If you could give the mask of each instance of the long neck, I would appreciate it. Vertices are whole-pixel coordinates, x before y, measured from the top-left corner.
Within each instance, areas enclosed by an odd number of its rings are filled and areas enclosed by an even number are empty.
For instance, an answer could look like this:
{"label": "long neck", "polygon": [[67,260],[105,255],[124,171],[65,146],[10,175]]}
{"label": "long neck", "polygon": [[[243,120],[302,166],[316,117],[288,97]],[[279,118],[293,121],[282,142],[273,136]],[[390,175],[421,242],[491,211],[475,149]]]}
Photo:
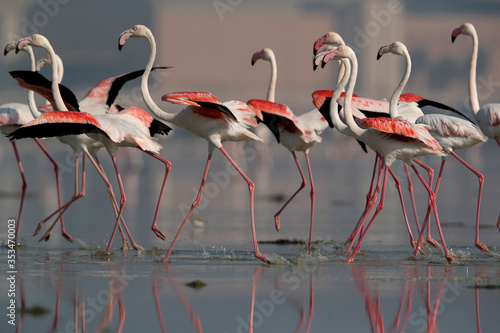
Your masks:
{"label": "long neck", "polygon": [[173,114],[168,113],[164,111],[155,103],[150,94],[148,86],[148,80],[150,73],[152,69],[156,54],[156,44],[155,39],[152,33],[148,33],[146,38],[150,41],[150,57],[144,72],[142,76],[141,83],[141,90],[144,102],[155,116],[160,119],[169,122],[171,122],[174,116]]}
{"label": "long neck", "polygon": [[399,84],[393,93],[393,94],[390,100],[389,110],[391,118],[395,118],[398,117],[398,111],[397,107],[399,99],[403,90],[407,83],[411,73],[411,59],[407,50],[404,50],[403,55],[406,61],[406,69],[402,79],[401,80]]}
{"label": "long neck", "polygon": [[352,115],[352,98],[355,85],[357,77],[358,70],[358,66],[357,59],[354,53],[352,51],[349,58],[351,62],[351,73],[347,89],[345,96],[344,105],[345,119],[347,125],[354,135],[361,136],[365,131],[356,124]]}
{"label": "long neck", "polygon": [[[33,90],[28,89],[28,104],[33,117],[36,118],[40,116],[41,114],[38,110],[35,99],[34,92]],[[29,46],[25,46],[25,49],[30,59],[30,65],[31,71],[35,71],[36,69],[36,64],[34,54],[31,46],[27,45]]]}
{"label": "long neck", "polygon": [[272,54],[270,58],[271,70],[271,74],[268,91],[267,94],[267,100],[273,102],[275,102],[275,92],[277,77],[277,67],[276,60],[274,54]]}
{"label": "long neck", "polygon": [[473,30],[471,36],[473,40],[473,51],[471,60],[469,80],[469,93],[471,108],[474,114],[476,114],[480,108],[478,97],[476,82],[476,71],[478,51],[478,38],[477,34],[475,30]]}
{"label": "long neck", "polygon": [[[341,63],[341,69],[344,73],[341,78],[339,76],[338,81],[339,81],[334,91],[334,93],[330,102],[330,116],[332,120],[333,125],[339,132],[348,134],[345,132],[348,131],[348,126],[340,119],[338,109],[338,104],[337,100],[340,96],[346,85],[349,79],[349,75],[351,70],[350,61],[344,58],[340,61]],[[344,100],[344,108],[346,104]]]}
{"label": "long neck", "polygon": [[48,52],[49,52],[52,62],[52,91],[56,106],[57,110],[62,111],[67,111],[67,109],[61,95],[59,88],[59,70],[57,65],[54,60],[56,59],[56,55],[51,45],[50,44],[45,47]]}

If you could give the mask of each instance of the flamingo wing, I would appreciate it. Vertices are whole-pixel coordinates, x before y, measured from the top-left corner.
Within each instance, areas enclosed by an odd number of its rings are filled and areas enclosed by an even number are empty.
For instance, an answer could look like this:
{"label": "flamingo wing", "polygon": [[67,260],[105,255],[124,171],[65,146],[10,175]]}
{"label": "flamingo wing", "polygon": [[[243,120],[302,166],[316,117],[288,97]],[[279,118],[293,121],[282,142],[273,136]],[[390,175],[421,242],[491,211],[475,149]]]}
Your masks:
{"label": "flamingo wing", "polygon": [[[474,123],[473,121],[461,112],[450,106],[431,100],[427,99],[415,94],[411,93],[405,93],[400,96],[399,101],[405,103],[410,103],[415,102],[419,108],[423,111],[424,114],[432,114],[436,113],[449,114],[450,111],[453,114],[457,114],[472,123]],[[427,109],[429,106],[430,110]]]}
{"label": "flamingo wing", "polygon": [[[115,100],[120,90],[123,86],[127,82],[139,77],[143,75],[144,70],[139,70],[127,73],[117,76],[105,79],[101,81],[92,88],[84,97],[81,102],[81,104],[93,105],[96,104],[105,104],[111,107]],[[153,71],[157,69],[168,69],[172,67],[153,67],[152,70]]]}
{"label": "flamingo wing", "polygon": [[162,101],[166,101],[171,103],[191,106],[198,107],[194,112],[198,113],[211,118],[220,118],[223,114],[235,121],[237,120],[234,114],[212,94],[208,92],[176,92],[172,93],[169,93],[162,96]]}
{"label": "flamingo wing", "polygon": [[292,133],[300,132],[302,136],[304,133],[297,119],[286,105],[268,101],[267,100],[251,99],[246,103],[251,107],[262,114],[263,118],[262,120],[275,136],[279,144],[280,141],[280,130],[285,130]]}
{"label": "flamingo wing", "polygon": [[108,137],[107,133],[101,128],[100,124],[95,117],[87,113],[68,111],[55,111],[44,114],[20,127],[20,128],[8,135],[11,141],[26,138],[58,137],[68,135],[74,135],[86,133],[96,133],[103,134]]}
{"label": "flamingo wing", "polygon": [[140,121],[149,129],[151,137],[157,134],[167,134],[173,129],[162,122],[155,119],[148,113],[144,110],[140,108],[136,107],[129,107],[122,110],[118,114],[127,114],[134,117]]}
{"label": "flamingo wing", "polygon": [[439,144],[428,131],[426,125],[420,125],[412,124],[405,120],[392,118],[365,118],[361,120],[361,125],[378,131],[390,134],[394,138],[404,141],[413,140],[418,140],[430,148],[437,151],[443,151]]}
{"label": "flamingo wing", "polygon": [[[48,80],[41,74],[37,72],[31,71],[17,70],[19,71],[9,71],[10,75],[16,80],[21,87],[31,90],[39,94],[46,99],[53,105],[54,109],[55,104],[54,99],[52,93],[52,81]],[[69,88],[59,83],[59,88],[63,99],[68,110],[79,111],[79,104],[77,99],[73,92]]]}

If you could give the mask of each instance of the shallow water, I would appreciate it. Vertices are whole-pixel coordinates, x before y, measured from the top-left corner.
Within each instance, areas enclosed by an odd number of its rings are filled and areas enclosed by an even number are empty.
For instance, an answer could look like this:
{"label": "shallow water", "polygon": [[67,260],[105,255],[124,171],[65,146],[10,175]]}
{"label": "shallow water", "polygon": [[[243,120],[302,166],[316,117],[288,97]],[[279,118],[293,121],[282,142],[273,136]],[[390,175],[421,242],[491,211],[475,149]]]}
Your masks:
{"label": "shallow water", "polygon": [[[206,143],[179,130],[162,142],[165,148],[161,155],[173,162],[160,212],[159,226],[168,238],[166,242],[159,240],[150,230],[163,168],[151,159],[122,150],[118,156],[127,196],[124,216],[135,239],[146,251],[120,251],[120,237],[115,238],[112,255],[101,254],[112,231],[113,215],[104,187],[94,170],[87,166],[87,195],[64,214],[68,232],[76,239],[72,244],[61,238],[58,225],[48,242],[38,242],[40,235],[31,237],[37,222],[56,208],[55,189],[50,165],[30,141],[18,143],[28,182],[28,191],[20,229],[20,240],[25,246],[18,248],[16,263],[16,327],[9,325],[5,317],[0,323],[1,332],[68,332],[81,331],[84,323],[86,332],[137,332],[148,327],[147,332],[248,332],[252,324],[254,332],[368,332],[372,331],[417,332],[494,332],[499,328],[498,306],[500,299],[500,233],[495,225],[498,218],[500,193],[498,169],[500,154],[494,142],[489,142],[461,155],[485,175],[480,230],[481,240],[490,247],[491,255],[484,254],[473,246],[477,178],[450,158],[447,164],[438,199],[439,212],[447,244],[458,263],[449,265],[438,250],[427,248],[417,261],[413,260],[397,194],[389,180],[384,208],[369,232],[353,265],[345,263],[343,244],[361,213],[372,170],[373,154],[363,154],[356,143],[326,133],[323,143],[310,150],[316,190],[314,238],[314,251],[309,256],[305,246],[309,220],[309,188],[304,189],[282,214],[280,232],[275,232],[273,215],[301,182],[291,156],[282,146],[270,144],[271,155],[261,146],[226,145],[256,183],[256,219],[260,250],[272,259],[273,265],[267,265],[254,258],[249,225],[248,194],[246,186],[217,153],[214,157],[205,198],[196,214],[204,223],[187,225],[167,265],[161,261],[197,190],[206,156]],[[7,139],[2,139],[0,217],[4,221],[17,216],[20,180]],[[58,143],[47,140],[47,147],[62,166],[63,202],[71,196],[73,189],[72,154]],[[425,214],[426,194],[413,176],[419,219]],[[4,305],[12,298],[5,298],[10,285],[4,278],[0,283]],[[100,157],[113,182],[114,177],[107,157]],[[1,249],[3,271],[7,272],[7,248]],[[439,159],[423,159],[433,167],[439,167]],[[393,169],[400,177],[405,171],[396,163]],[[414,224],[411,206],[407,204],[410,223]],[[2,228],[2,240],[6,243],[7,229]],[[401,179],[406,200],[406,180]],[[433,222],[433,236],[439,239]],[[280,238],[291,242],[276,242]]]}

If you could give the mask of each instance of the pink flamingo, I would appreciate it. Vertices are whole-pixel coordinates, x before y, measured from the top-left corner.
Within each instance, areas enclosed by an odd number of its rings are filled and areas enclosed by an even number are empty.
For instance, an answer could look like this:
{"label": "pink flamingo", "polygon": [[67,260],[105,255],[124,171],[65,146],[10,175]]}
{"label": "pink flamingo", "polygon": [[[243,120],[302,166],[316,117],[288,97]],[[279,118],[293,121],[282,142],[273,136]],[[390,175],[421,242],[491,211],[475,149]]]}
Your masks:
{"label": "pink flamingo", "polygon": [[256,113],[245,103],[238,101],[231,101],[222,103],[212,94],[204,92],[180,92],[163,95],[161,100],[188,106],[176,114],[167,113],[156,105],[149,92],[147,81],[156,56],[156,44],[154,36],[148,27],[141,25],[135,25],[134,27],[123,32],[119,38],[119,49],[121,49],[125,42],[132,37],[148,39],[151,48],[149,60],[142,78],[141,89],[144,101],[155,117],[166,122],[174,124],[187,130],[198,136],[206,139],[209,144],[207,161],[198,194],[187,215],[180,227],[163,261],[167,261],[180,234],[193,212],[200,203],[206,178],[213,153],[216,148],[222,153],[241,175],[248,185],[250,196],[250,203],[251,225],[255,257],[269,264],[270,260],[259,251],[256,235],[254,217],[254,184],[230,156],[221,144],[225,141],[237,141],[252,140],[263,141],[257,136],[246,128],[257,126],[257,118],[263,119],[261,115]]}
{"label": "pink flamingo", "polygon": [[263,114],[263,121],[273,133],[278,141],[291,152],[301,175],[302,181],[300,186],[283,206],[275,215],[276,230],[279,230],[280,222],[280,214],[296,195],[305,187],[307,183],[297,158],[296,151],[303,151],[306,159],[311,187],[310,195],[311,199],[310,228],[309,232],[308,249],[311,249],[313,223],[314,215],[314,201],[315,191],[309,157],[309,149],[315,144],[321,141],[320,133],[328,126],[326,121],[317,110],[310,111],[297,117],[295,117],[291,110],[285,105],[263,100],[252,99],[246,103]]}
{"label": "pink flamingo", "polygon": [[[445,162],[448,155],[455,157],[461,163],[477,176],[479,180],[479,191],[477,205],[476,223],[475,246],[485,253],[489,252],[488,248],[479,240],[479,217],[482,189],[484,181],[484,176],[476,170],[456,154],[453,150],[462,149],[466,149],[483,142],[487,139],[477,126],[467,119],[457,117],[446,114],[434,113],[429,113],[416,118],[415,123],[420,124],[425,124],[429,132],[439,143],[447,155],[442,157],[442,161],[434,191],[437,195]],[[403,43],[399,42],[396,42],[382,46],[378,52],[377,59],[386,53],[390,53],[402,56],[408,61],[409,55],[407,50]],[[428,222],[431,206],[430,207],[423,225],[422,231]],[[422,101],[421,97],[418,97]]]}
{"label": "pink flamingo", "polygon": [[[108,114],[107,122],[118,126],[106,128],[107,138],[102,129],[94,138],[82,134],[76,135],[64,135],[73,133],[68,132],[74,129],[74,126],[62,126],[56,122],[68,120],[73,121],[81,121],[80,117],[84,117],[83,122],[86,125],[91,115],[87,113],[75,113],[67,114],[63,111],[56,114],[52,113],[47,114],[43,119],[37,118],[32,125],[37,125],[41,122],[46,121],[49,126],[42,126],[42,129],[51,133],[45,135],[56,136],[49,130],[54,127],[59,128],[59,134],[63,135],[60,140],[65,139],[72,148],[77,156],[81,153],[85,153],[89,158],[107,185],[109,195],[116,206],[116,200],[113,193],[111,185],[107,179],[101,166],[96,163],[89,152],[90,148],[95,155],[96,149],[105,146],[109,154],[111,155],[119,183],[121,195],[120,208],[117,214],[117,221],[107,250],[109,251],[116,228],[118,226],[126,199],[125,194],[116,162],[116,158],[113,156],[118,146],[132,146],[157,153],[161,146],[152,140],[148,129],[144,124],[145,119],[141,119],[146,113],[139,117],[132,115],[137,112],[132,111],[130,115],[124,114],[120,116],[132,118],[131,119],[120,118],[122,122],[118,120],[112,121],[108,119],[113,114]],[[17,50],[25,45],[30,45],[45,48],[48,52],[51,58],[55,58],[55,52],[46,37],[36,34],[31,37],[24,38],[19,41],[17,45]],[[53,108],[60,110],[67,110],[66,106],[61,94],[59,86],[54,79],[52,82],[52,98],[54,102]],[[74,196],[68,203],[69,205],[84,194],[84,170],[82,176],[82,192]],[[123,225],[135,249],[142,249],[142,247],[133,241],[133,240],[122,218]],[[34,130],[23,128],[18,129],[30,133],[39,131],[39,126],[36,126]],[[52,66],[52,74],[54,78],[58,77],[58,71],[57,66]],[[164,183],[171,163],[159,157],[165,163],[167,170],[165,174]],[[125,128],[120,128],[121,123],[127,123],[127,119],[129,124]],[[78,123],[75,127],[79,130],[82,130]],[[140,133],[139,138],[133,136]],[[96,120],[94,124],[100,126]],[[75,195],[77,186],[75,182]]]}
{"label": "pink flamingo", "polygon": [[[167,134],[170,129],[168,126],[154,119],[143,110],[137,108],[132,112],[127,112],[117,105],[113,104],[119,89],[128,81],[142,75],[145,70],[139,70],[103,80],[91,89],[85,96],[81,103],[78,102],[71,91],[62,85],[60,87],[61,94],[64,94],[63,100],[72,109],[80,111],[82,108],[88,112],[97,116],[110,113],[115,114],[127,114],[130,116],[136,117],[140,120],[144,121],[144,125],[148,128],[151,136],[158,134]],[[26,88],[35,90],[40,93],[49,100],[53,100],[51,88],[51,82],[38,73],[26,71],[16,71],[13,75],[20,84]],[[165,237],[157,226],[157,220],[162,195],[165,184],[166,178],[164,178],[154,219],[152,229],[159,238],[164,241]],[[45,222],[61,210],[56,210],[53,214],[49,215],[46,219],[39,223],[36,234],[41,229]],[[162,158],[157,154],[152,154],[151,156],[158,159],[163,163],[170,169],[170,163]],[[69,132],[71,134],[80,134],[78,130]],[[57,219],[47,232],[48,234],[57,221]],[[161,68],[164,69],[168,67],[155,67],[154,70]],[[104,116],[105,119],[115,116]]]}
{"label": "pink flamingo", "polygon": [[356,247],[347,261],[351,263],[359,249],[362,240],[378,212],[382,209],[387,175],[390,166],[397,158],[411,166],[429,193],[429,197],[434,209],[434,214],[447,260],[453,262],[454,260],[448,252],[441,229],[438,216],[434,193],[424,180],[412,162],[414,158],[426,155],[432,155],[443,156],[443,151],[439,144],[429,133],[423,125],[415,125],[399,118],[396,102],[410,75],[405,75],[396,89],[390,101],[390,110],[391,118],[366,118],[361,120],[362,128],[353,120],[351,102],[358,69],[357,59],[351,48],[347,46],[341,46],[322,55],[324,64],[330,60],[347,58],[351,62],[352,68],[346,95],[345,117],[347,128],[374,150],[380,153],[384,158],[384,179],[382,185],[381,199],[377,210],[361,236]]}
{"label": "pink flamingo", "polygon": [[273,50],[266,48],[252,55],[252,65],[259,59],[268,60],[271,64],[271,78],[267,95],[267,101],[253,99],[248,101],[247,104],[261,111],[263,116],[263,121],[275,136],[278,142],[288,149],[292,154],[301,176],[302,182],[300,186],[282,207],[274,216],[276,229],[279,230],[280,226],[280,215],[285,208],[293,199],[307,184],[306,179],[296,155],[296,151],[300,151],[304,152],[308,168],[309,177],[311,185],[311,190],[310,194],[311,200],[310,227],[308,246],[309,251],[311,247],[314,212],[314,200],[315,192],[309,158],[309,149],[318,142],[322,142],[319,134],[329,125],[326,121],[316,109],[296,117],[293,113],[286,105],[274,103],[274,93],[276,84],[277,72],[276,60]]}
{"label": "pink flamingo", "polygon": [[471,108],[479,127],[486,136],[495,140],[500,147],[500,103],[490,104],[486,104],[481,107],[479,103],[476,81],[476,73],[478,50],[478,36],[474,26],[470,23],[465,23],[453,30],[451,38],[453,44],[458,35],[467,35],[471,37],[473,41],[473,49],[469,74],[469,95]]}
{"label": "pink flamingo", "polygon": [[[336,128],[340,132],[345,135],[352,136],[360,142],[363,141],[349,127],[340,117],[339,112],[333,111],[338,109],[338,99],[347,82],[351,70],[351,66],[348,60],[343,58],[341,59],[347,74],[343,76],[338,84],[332,97],[329,91],[317,91],[313,93],[313,100],[315,105],[325,117],[328,117],[331,126]],[[349,244],[346,255],[350,252],[354,243],[352,242],[360,233],[362,229],[370,211],[375,205],[377,196],[380,190],[380,182],[383,170],[383,157],[380,153],[376,152],[376,156],[370,188],[366,196],[366,201],[365,208],[358,221],[355,228],[346,242]],[[399,195],[405,221],[410,238],[410,242],[414,248],[416,244],[408,221],[400,186],[400,182],[389,167],[389,172],[393,178]],[[384,108],[385,105],[381,102],[363,98],[356,97],[356,102],[362,102],[360,103],[366,110],[367,106],[372,112],[377,110],[377,116],[381,110],[387,112]],[[317,55],[314,61],[323,66],[327,63],[321,64],[322,60],[329,52],[335,48],[329,47],[329,49]],[[355,107],[357,119],[362,119],[366,117]],[[375,191],[373,188],[375,177],[378,171],[378,176]],[[325,103],[326,98],[331,98],[330,103]],[[380,205],[374,216],[375,217],[381,209]],[[329,108],[324,107],[325,104],[331,104]],[[344,109],[342,117],[346,117]],[[363,143],[362,147],[366,150]]]}
{"label": "pink flamingo", "polygon": [[[486,136],[495,140],[500,147],[500,103],[492,103],[484,105],[480,107],[478,96],[476,81],[476,73],[478,50],[478,36],[474,26],[470,23],[465,23],[453,30],[451,38],[453,44],[458,35],[467,35],[471,37],[473,41],[473,49],[469,74],[469,98],[473,114],[479,127]],[[500,229],[500,213],[497,224],[498,229]]]}
{"label": "pink flamingo", "polygon": [[[39,113],[37,109],[33,91],[28,91],[28,104],[14,103],[7,103],[0,106],[0,130],[3,134],[7,135],[24,124],[34,119]],[[22,164],[18,152],[16,142],[12,141],[12,145],[22,180],[22,191],[15,233],[15,241],[17,245],[18,234],[23,206],[27,185]],[[39,140],[36,137],[34,140],[53,165],[56,178],[57,195],[59,208],[61,206],[59,177],[59,167],[55,161],[50,156]],[[34,55],[31,46],[27,45],[21,49],[27,53],[30,59],[31,66],[31,70],[35,70],[36,67]],[[61,216],[61,228],[62,236],[72,242],[72,237],[65,231],[64,222]],[[5,55],[16,48],[16,42],[9,42],[4,49],[4,55]]]}

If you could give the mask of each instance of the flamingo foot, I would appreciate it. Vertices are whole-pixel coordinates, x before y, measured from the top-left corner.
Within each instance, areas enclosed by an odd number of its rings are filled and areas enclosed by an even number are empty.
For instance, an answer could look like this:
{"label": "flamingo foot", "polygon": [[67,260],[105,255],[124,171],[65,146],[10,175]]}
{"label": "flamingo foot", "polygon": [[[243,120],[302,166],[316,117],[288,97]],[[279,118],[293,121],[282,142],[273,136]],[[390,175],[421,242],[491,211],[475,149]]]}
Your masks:
{"label": "flamingo foot", "polygon": [[145,248],[144,248],[140,245],[134,242],[132,245],[133,248],[138,251],[145,250]]}
{"label": "flamingo foot", "polygon": [[441,246],[437,241],[430,236],[429,235],[426,239],[426,240],[430,245],[439,250],[441,250],[442,247]]}
{"label": "flamingo foot", "polygon": [[456,263],[456,261],[449,253],[446,257],[446,259],[447,259],[449,263]]}
{"label": "flamingo foot", "polygon": [[278,232],[280,229],[280,217],[277,213],[274,218],[275,218],[275,227]]}
{"label": "flamingo foot", "polygon": [[41,230],[44,224],[42,223],[45,221],[43,221],[39,223],[33,235],[34,236],[36,236]]}
{"label": "flamingo foot", "polygon": [[162,240],[166,240],[166,236],[159,230],[157,226],[152,226],[152,228],[153,232],[157,235],[156,236]]}
{"label": "flamingo foot", "polygon": [[50,238],[51,234],[51,230],[49,230],[42,236],[43,237],[39,239],[39,242],[43,241],[47,242]]}
{"label": "flamingo foot", "polygon": [[488,254],[489,252],[489,250],[486,245],[481,242],[478,240],[479,241],[475,242],[475,246],[483,252],[483,253]]}
{"label": "flamingo foot", "polygon": [[63,237],[70,242],[73,242],[73,240],[72,236],[71,236],[65,231],[63,231],[62,234]]}
{"label": "flamingo foot", "polygon": [[351,255],[346,261],[346,263],[353,263],[354,261],[354,255]]}
{"label": "flamingo foot", "polygon": [[268,264],[271,264],[270,260],[268,258],[258,251],[255,252],[255,257]]}

